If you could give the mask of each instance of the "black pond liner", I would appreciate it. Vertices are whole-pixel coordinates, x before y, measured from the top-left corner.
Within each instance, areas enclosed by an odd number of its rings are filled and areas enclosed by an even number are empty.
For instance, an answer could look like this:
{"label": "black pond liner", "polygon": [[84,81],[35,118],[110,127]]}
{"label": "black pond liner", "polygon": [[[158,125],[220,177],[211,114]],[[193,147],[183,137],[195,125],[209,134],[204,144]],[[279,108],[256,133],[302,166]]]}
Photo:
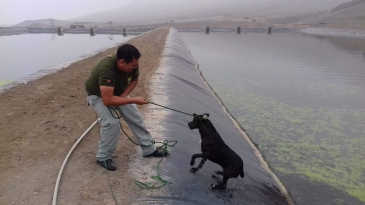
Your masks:
{"label": "black pond liner", "polygon": [[[154,91],[154,102],[163,105],[185,112],[198,114],[209,113],[210,119],[226,144],[239,154],[244,162],[245,178],[229,179],[227,191],[214,191],[209,187],[217,182],[211,177],[215,170],[221,170],[220,166],[209,161],[195,174],[190,172],[190,159],[193,154],[201,153],[199,132],[188,128],[187,123],[191,121],[193,117],[152,105],[149,106],[150,111],[160,109],[162,113],[167,113],[162,121],[158,125],[164,127],[159,132],[161,139],[156,140],[177,140],[178,142],[170,151],[171,155],[161,164],[161,177],[173,183],[153,191],[145,191],[145,196],[136,198],[133,204],[253,204],[288,204],[288,200],[281,192],[279,186],[267,171],[261,165],[252,148],[235,125],[209,87],[201,76],[194,60],[185,45],[176,29],[171,29],[167,39],[160,67],[157,71],[158,81],[153,83],[152,87]],[[200,159],[196,159],[195,167],[200,163]]]}

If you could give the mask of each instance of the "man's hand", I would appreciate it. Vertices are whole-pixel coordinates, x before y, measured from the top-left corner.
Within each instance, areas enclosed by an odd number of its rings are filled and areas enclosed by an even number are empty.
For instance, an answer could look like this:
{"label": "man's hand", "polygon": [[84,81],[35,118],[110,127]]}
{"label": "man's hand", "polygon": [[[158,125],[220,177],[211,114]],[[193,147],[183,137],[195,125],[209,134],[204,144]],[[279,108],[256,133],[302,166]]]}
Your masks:
{"label": "man's hand", "polygon": [[126,97],[116,96],[113,95],[114,91],[114,87],[104,86],[100,86],[101,96],[103,100],[104,105],[109,106],[119,106],[127,104],[137,104],[139,105],[148,104],[148,103],[145,99],[141,97],[131,98]]}
{"label": "man's hand", "polygon": [[133,98],[135,102],[135,104],[141,105],[145,104],[149,104],[148,103],[144,98],[140,97],[137,97]]}

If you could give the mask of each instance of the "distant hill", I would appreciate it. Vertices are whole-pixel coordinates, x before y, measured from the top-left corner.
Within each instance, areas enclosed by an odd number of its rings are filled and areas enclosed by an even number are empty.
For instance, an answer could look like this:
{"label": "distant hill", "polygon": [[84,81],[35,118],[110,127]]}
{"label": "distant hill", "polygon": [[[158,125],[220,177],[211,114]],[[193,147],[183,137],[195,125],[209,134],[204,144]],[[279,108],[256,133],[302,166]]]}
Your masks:
{"label": "distant hill", "polygon": [[85,28],[96,26],[100,27],[111,26],[106,23],[108,22],[102,23],[100,24],[88,21],[68,21],[64,20],[48,19],[40,19],[38,20],[27,20],[17,24],[16,24],[11,27],[18,27],[37,28],[42,28],[61,27],[68,28],[73,24],[80,24],[85,26]]}
{"label": "distant hill", "polygon": [[354,1],[344,3],[327,11],[320,12],[316,13],[313,13],[309,15],[296,16],[281,18],[277,18],[270,21],[273,23],[298,23],[298,22],[306,24],[329,24],[333,25],[338,24],[343,24],[341,27],[345,26],[346,23],[350,24],[353,23],[359,24],[362,28],[362,23],[365,27],[365,0],[352,0]]}
{"label": "distant hill", "polygon": [[354,0],[354,1],[347,3],[341,5],[333,9],[328,12],[319,13],[319,14],[313,17],[313,16],[309,18],[304,20],[304,22],[313,23],[330,23],[347,20],[354,20],[358,19],[361,20],[365,20],[365,0]]}
{"label": "distant hill", "polygon": [[1,24],[0,27],[11,27],[13,25],[7,24]]}
{"label": "distant hill", "polygon": [[54,26],[64,26],[69,25],[73,23],[72,21],[68,21],[52,19],[40,19],[38,20],[27,20],[17,24],[13,25],[13,27],[28,27],[32,25],[33,26],[37,24],[39,24],[43,26],[52,26],[52,22]]}
{"label": "distant hill", "polygon": [[68,20],[43,19],[35,20],[28,20],[12,26],[17,27],[34,27],[38,26],[46,28],[48,26],[57,26],[68,27],[72,24],[83,24],[86,28],[90,26],[97,26],[98,28],[139,24],[146,24],[172,22],[197,21],[203,21],[215,19],[233,19],[230,17],[240,17],[245,20],[247,17],[268,18],[269,23],[278,24],[292,24],[294,23],[316,25],[329,25],[340,28],[350,28],[365,27],[365,0],[294,0],[257,0],[253,1],[233,0],[152,0],[136,0],[128,5],[111,10],[88,15]]}
{"label": "distant hill", "polygon": [[88,15],[79,17],[71,20],[76,21],[109,22],[107,21],[135,23],[151,23],[175,20],[199,18],[217,16],[236,16],[259,17],[264,17],[283,16],[305,14],[331,9],[342,3],[350,1],[348,0],[322,0],[318,1],[300,0],[278,0],[274,1],[270,0],[258,0],[253,3],[249,1],[237,0],[180,0],[136,0],[128,5],[111,10]]}
{"label": "distant hill", "polygon": [[363,4],[365,1],[365,0],[352,0],[351,2],[347,2],[340,5],[332,9],[331,12],[334,12],[347,9],[355,6]]}
{"label": "distant hill", "polygon": [[31,28],[51,28],[54,26],[40,23],[34,23],[29,25],[26,27]]}

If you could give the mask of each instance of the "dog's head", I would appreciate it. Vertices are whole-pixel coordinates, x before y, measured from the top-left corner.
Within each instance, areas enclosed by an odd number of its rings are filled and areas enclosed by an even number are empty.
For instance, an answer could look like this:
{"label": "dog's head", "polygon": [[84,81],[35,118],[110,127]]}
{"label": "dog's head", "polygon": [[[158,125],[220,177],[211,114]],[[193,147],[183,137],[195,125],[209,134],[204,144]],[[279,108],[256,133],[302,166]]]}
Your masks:
{"label": "dog's head", "polygon": [[208,119],[209,115],[208,113],[205,113],[201,115],[198,115],[194,113],[193,116],[193,121],[189,122],[188,125],[190,129],[195,129],[199,128],[200,124]]}

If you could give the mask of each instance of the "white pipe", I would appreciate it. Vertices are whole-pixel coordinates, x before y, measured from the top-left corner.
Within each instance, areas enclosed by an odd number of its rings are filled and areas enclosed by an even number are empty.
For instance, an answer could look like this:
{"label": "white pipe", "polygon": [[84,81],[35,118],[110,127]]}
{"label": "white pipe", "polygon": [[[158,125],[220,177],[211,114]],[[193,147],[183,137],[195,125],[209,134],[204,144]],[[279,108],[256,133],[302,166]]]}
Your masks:
{"label": "white pipe", "polygon": [[84,133],[76,142],[71,149],[65,159],[62,165],[59,173],[57,179],[54,191],[53,200],[52,205],[56,205],[58,190],[59,184],[61,177],[62,173],[67,162],[69,158],[73,151],[86,134],[95,126],[98,121],[97,119]]}

